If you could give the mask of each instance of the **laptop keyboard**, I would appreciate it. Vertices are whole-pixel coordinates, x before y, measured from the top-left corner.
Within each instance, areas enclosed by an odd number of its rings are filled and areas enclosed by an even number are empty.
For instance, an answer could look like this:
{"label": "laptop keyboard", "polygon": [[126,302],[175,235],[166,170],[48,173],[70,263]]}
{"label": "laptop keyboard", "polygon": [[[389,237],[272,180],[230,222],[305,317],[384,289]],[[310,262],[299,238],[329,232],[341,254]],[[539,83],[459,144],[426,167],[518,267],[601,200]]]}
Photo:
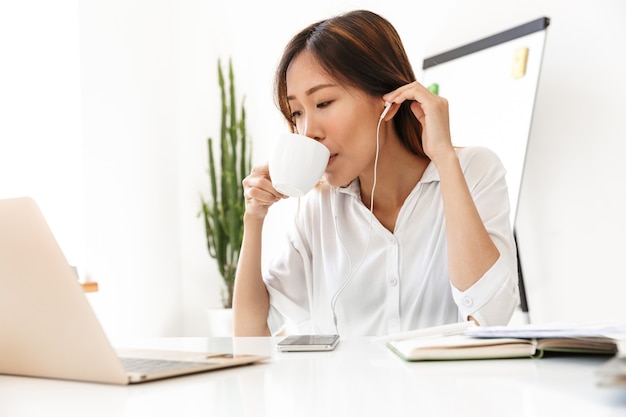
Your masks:
{"label": "laptop keyboard", "polygon": [[200,366],[205,367],[211,364],[210,362],[200,362],[180,361],[156,359],[137,358],[129,357],[120,357],[122,364],[126,371],[145,374],[157,372],[166,372],[195,367]]}

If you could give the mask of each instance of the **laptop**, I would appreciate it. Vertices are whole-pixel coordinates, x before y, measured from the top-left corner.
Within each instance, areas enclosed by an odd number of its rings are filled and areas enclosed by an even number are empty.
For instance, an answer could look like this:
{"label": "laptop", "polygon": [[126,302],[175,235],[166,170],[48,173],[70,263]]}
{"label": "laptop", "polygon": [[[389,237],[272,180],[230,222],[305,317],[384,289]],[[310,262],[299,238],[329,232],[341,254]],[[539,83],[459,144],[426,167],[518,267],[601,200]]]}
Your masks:
{"label": "laptop", "polygon": [[[28,197],[0,199],[0,374],[61,379],[125,385],[257,363],[269,357],[258,355],[234,355],[227,353],[210,354],[198,352],[189,352],[142,350],[116,350],[109,341],[90,304],[73,269],[69,264],[35,201]],[[125,369],[126,362],[150,366],[151,370],[141,368]]]}

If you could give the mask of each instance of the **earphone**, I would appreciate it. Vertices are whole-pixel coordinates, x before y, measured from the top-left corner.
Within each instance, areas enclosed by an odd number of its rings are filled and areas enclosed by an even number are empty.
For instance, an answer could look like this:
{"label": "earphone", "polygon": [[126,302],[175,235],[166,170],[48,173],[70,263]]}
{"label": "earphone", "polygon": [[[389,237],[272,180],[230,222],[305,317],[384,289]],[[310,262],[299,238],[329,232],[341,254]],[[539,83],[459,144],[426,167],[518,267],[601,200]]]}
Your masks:
{"label": "earphone", "polygon": [[385,107],[380,117],[381,120],[385,117],[391,107],[392,103],[390,102],[385,102]]}

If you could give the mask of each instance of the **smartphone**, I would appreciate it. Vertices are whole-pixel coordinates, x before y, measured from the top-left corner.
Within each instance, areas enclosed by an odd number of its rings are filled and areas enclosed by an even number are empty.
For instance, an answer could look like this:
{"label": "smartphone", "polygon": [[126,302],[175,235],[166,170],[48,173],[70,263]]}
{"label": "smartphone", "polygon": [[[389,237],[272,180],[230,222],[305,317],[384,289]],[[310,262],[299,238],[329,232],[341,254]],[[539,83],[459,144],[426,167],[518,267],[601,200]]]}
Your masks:
{"label": "smartphone", "polygon": [[331,351],[335,349],[339,342],[339,335],[292,335],[286,337],[278,342],[277,349],[284,352],[297,351]]}

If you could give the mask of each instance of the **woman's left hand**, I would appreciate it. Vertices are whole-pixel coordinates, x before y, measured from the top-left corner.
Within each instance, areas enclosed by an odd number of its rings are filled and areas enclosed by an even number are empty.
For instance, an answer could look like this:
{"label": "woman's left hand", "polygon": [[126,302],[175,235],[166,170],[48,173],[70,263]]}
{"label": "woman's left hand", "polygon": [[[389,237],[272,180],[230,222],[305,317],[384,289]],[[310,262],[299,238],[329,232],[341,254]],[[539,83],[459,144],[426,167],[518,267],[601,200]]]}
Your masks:
{"label": "woman's left hand", "polygon": [[400,104],[407,100],[412,101],[410,107],[413,113],[422,125],[422,142],[425,153],[435,164],[439,158],[454,151],[451,140],[449,121],[448,101],[444,98],[434,94],[421,84],[416,81],[398,88],[394,91],[383,96],[384,101]]}

